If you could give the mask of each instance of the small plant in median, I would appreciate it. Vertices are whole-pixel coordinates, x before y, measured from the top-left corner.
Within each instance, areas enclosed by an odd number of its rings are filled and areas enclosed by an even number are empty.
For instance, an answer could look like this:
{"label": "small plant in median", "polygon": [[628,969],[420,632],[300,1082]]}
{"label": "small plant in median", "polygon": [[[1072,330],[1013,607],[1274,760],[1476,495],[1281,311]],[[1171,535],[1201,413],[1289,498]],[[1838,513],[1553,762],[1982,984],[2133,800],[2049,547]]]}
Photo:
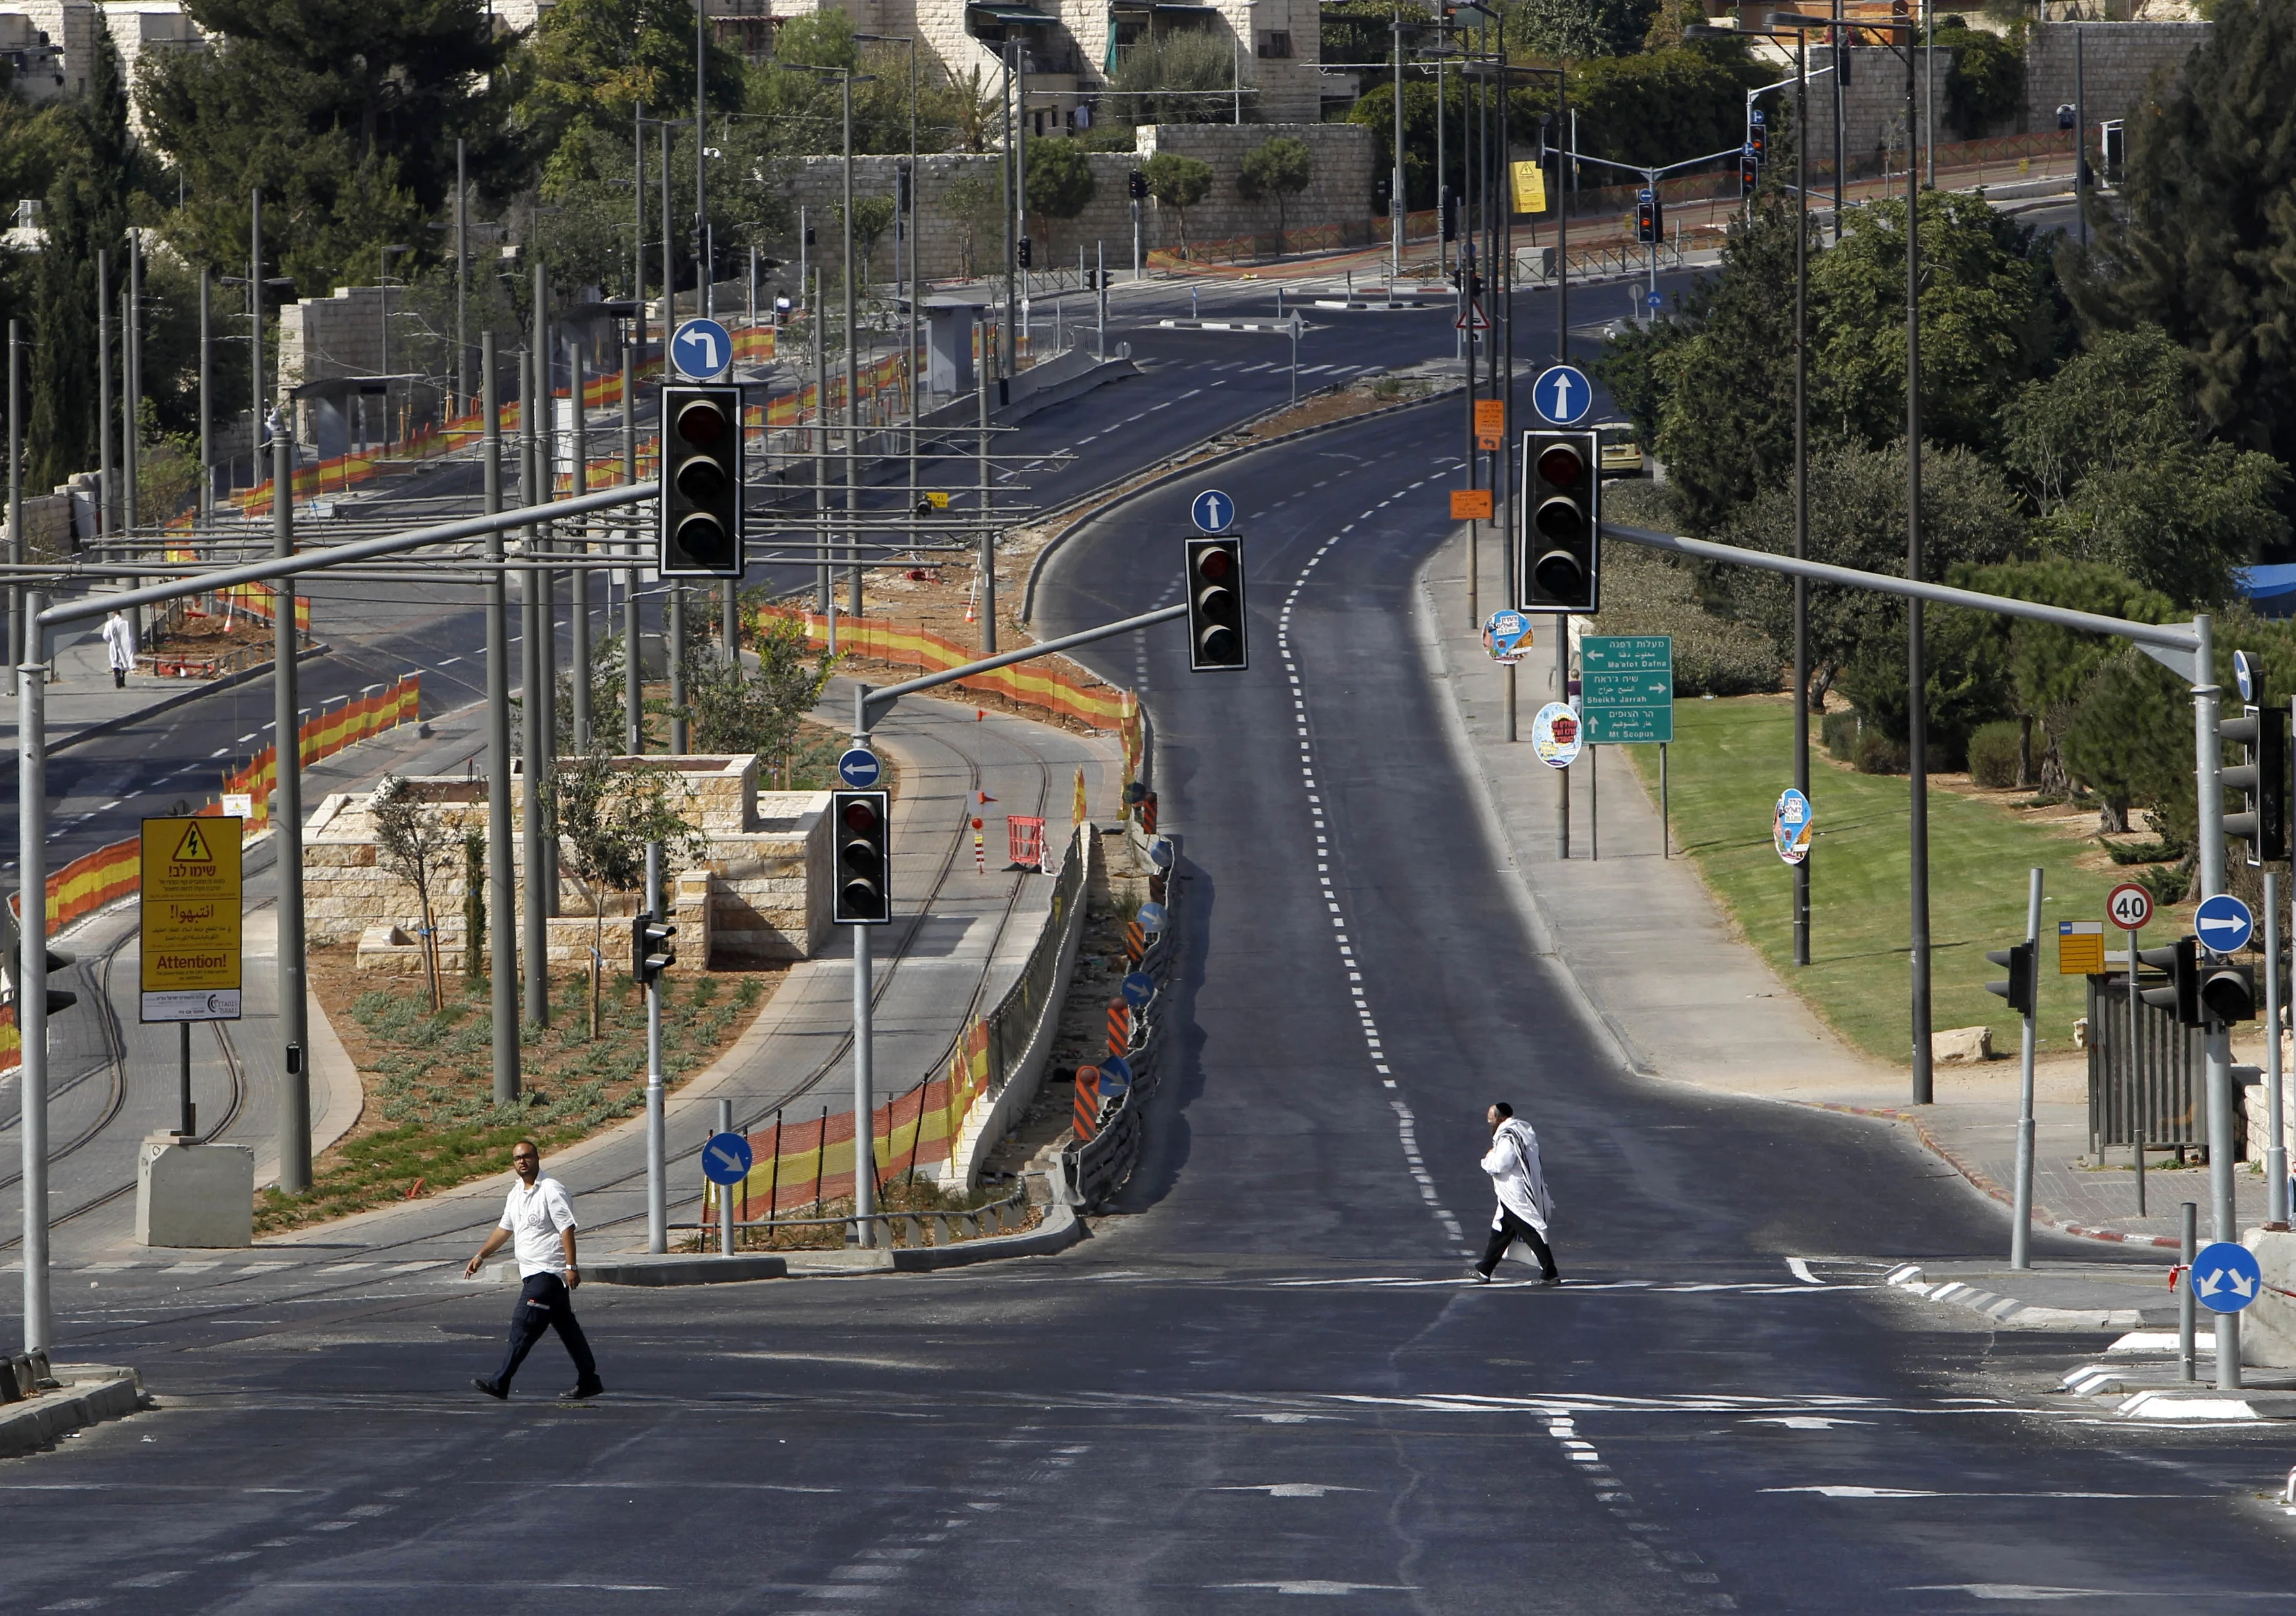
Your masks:
{"label": "small plant in median", "polygon": [[387,774],[372,799],[370,810],[376,830],[376,864],[386,872],[414,886],[420,910],[420,946],[434,1012],[442,1005],[432,893],[461,851],[462,832],[442,814],[421,801],[403,778]]}

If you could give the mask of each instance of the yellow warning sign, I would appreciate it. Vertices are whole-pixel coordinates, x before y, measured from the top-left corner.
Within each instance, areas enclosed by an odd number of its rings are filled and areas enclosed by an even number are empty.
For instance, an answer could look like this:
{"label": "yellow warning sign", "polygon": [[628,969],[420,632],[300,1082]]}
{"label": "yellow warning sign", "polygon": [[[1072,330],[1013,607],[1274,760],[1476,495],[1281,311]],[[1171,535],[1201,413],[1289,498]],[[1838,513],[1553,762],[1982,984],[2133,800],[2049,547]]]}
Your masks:
{"label": "yellow warning sign", "polygon": [[2060,922],[2060,975],[2103,973],[2106,969],[2103,923],[2098,922]]}
{"label": "yellow warning sign", "polygon": [[1517,161],[1511,164],[1513,181],[1514,211],[1518,214],[1535,214],[1546,210],[1547,204],[1543,166],[1536,161]]}
{"label": "yellow warning sign", "polygon": [[950,495],[947,491],[934,490],[927,492],[926,498],[931,506],[937,510],[945,510],[949,507]]}
{"label": "yellow warning sign", "polygon": [[244,821],[234,816],[145,818],[141,837],[141,1021],[147,1022],[234,1020],[241,1018],[242,896],[241,851]]}

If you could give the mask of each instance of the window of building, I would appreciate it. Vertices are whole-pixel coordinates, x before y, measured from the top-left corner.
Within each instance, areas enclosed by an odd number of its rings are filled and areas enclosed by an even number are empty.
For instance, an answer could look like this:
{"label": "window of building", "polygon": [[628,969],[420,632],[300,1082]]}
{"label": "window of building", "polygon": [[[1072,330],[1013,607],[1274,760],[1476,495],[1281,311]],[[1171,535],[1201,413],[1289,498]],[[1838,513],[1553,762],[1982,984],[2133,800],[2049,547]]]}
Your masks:
{"label": "window of building", "polygon": [[1257,54],[1263,59],[1290,59],[1292,54],[1291,33],[1287,30],[1260,31],[1258,37]]}

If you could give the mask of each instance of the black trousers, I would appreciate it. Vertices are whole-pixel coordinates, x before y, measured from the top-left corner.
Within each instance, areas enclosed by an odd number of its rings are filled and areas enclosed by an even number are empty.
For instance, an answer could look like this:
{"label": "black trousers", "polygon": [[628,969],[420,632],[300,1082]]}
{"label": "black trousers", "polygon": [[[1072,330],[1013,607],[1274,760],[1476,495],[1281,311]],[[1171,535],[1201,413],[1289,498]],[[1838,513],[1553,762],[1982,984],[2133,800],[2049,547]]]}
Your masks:
{"label": "black trousers", "polygon": [[1544,1278],[1552,1279],[1557,1276],[1558,1271],[1551,1251],[1541,1234],[1508,1209],[1501,1208],[1499,1226],[1492,1231],[1483,1257],[1476,1266],[1479,1271],[1487,1276],[1493,1273],[1512,1243],[1519,1238],[1529,1246],[1539,1262]]}
{"label": "black trousers", "polygon": [[546,1272],[527,1277],[512,1317],[505,1357],[494,1382],[506,1391],[521,1362],[546,1330],[554,1328],[573,1361],[581,1384],[586,1385],[597,1380],[595,1362],[572,1308],[568,1287],[558,1276]]}

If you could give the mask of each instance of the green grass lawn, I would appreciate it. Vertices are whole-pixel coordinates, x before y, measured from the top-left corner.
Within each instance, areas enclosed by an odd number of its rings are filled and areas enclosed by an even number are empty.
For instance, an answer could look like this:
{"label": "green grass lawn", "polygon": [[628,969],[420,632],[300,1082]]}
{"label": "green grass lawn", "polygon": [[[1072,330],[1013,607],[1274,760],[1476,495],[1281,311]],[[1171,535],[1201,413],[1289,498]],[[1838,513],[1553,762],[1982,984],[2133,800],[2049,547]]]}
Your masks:
{"label": "green grass lawn", "polygon": [[[1783,697],[1677,701],[1669,780],[1675,834],[1749,939],[1833,1027],[1866,1053],[1901,1064],[1910,1063],[1908,784],[1905,777],[1857,775],[1829,763],[1812,735],[1811,795],[1817,826],[1812,857],[1811,965],[1792,964],[1792,870],[1776,857],[1770,834],[1775,800],[1792,782],[1792,710]],[[2051,826],[2023,822],[2004,805],[1932,789],[1929,799],[1933,1029],[1990,1024],[1997,1054],[2017,1052],[2020,1021],[1982,984],[2005,974],[1983,956],[2023,937],[2029,868],[2045,869],[2038,1046],[2044,1051],[2070,1051],[2073,1021],[2086,1013],[2084,979],[2058,975],[2056,926],[2060,919],[2102,920],[2106,891],[2134,871],[2079,866],[2099,862],[2096,844]],[[1655,747],[1630,748],[1654,797],[1658,760]],[[2142,940],[2164,944],[2172,934],[2167,915],[2159,915]]]}

